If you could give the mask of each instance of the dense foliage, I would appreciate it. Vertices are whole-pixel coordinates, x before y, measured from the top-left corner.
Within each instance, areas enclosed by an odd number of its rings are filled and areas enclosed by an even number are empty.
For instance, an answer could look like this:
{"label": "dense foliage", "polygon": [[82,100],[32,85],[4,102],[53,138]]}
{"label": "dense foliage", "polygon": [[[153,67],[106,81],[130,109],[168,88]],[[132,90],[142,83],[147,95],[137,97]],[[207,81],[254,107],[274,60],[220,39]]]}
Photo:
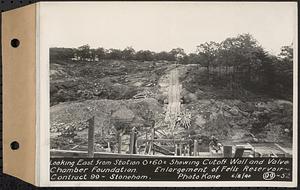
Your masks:
{"label": "dense foliage", "polygon": [[292,100],[293,84],[293,51],[292,46],[286,46],[282,47],[281,53],[276,56],[271,54],[264,50],[254,38],[249,34],[244,34],[229,38],[219,43],[215,42],[208,42],[198,45],[195,53],[186,54],[182,48],[175,48],[168,52],[164,51],[158,53],[146,50],[135,51],[132,47],[128,47],[123,50],[117,49],[105,49],[101,47],[96,49],[90,48],[89,44],[76,48],[50,48],[50,61],[54,62],[57,60],[65,60],[84,61],[88,63],[105,59],[118,60],[158,61],[156,60],[175,61],[181,64],[195,64],[199,65],[199,71],[195,70],[192,72],[197,75],[201,68],[206,67],[206,82],[210,85],[226,87],[232,91],[238,93],[243,89],[268,95],[272,97]]}

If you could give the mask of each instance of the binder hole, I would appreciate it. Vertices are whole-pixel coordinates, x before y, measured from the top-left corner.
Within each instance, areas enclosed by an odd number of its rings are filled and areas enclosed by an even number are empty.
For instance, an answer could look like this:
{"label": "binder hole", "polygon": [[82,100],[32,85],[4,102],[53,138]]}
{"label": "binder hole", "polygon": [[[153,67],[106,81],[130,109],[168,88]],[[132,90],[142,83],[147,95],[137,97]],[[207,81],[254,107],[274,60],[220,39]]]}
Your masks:
{"label": "binder hole", "polygon": [[17,39],[12,39],[11,42],[11,46],[15,48],[16,48],[20,45],[20,41]]}
{"label": "binder hole", "polygon": [[13,141],[10,145],[10,146],[12,150],[16,150],[19,149],[19,143],[17,141]]}

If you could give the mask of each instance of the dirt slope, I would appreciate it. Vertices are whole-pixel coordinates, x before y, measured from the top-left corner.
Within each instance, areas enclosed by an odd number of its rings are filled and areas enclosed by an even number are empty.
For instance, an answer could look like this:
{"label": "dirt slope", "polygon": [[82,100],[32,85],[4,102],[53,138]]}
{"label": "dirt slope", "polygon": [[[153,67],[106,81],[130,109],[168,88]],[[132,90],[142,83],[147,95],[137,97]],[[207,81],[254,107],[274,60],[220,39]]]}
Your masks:
{"label": "dirt slope", "polygon": [[[205,69],[200,68],[196,65],[176,65],[172,63],[160,62],[111,61],[91,64],[81,63],[69,63],[51,64],[51,97],[54,102],[51,107],[51,148],[64,149],[70,149],[79,144],[86,145],[87,129],[86,120],[95,115],[95,121],[97,144],[102,147],[109,141],[116,144],[116,132],[122,128],[125,137],[134,126],[138,129],[140,138],[145,138],[146,132],[154,125],[157,130],[162,133],[158,138],[169,138],[173,136],[171,126],[176,127],[176,138],[185,138],[189,136],[199,140],[208,139],[214,134],[222,143],[233,142],[288,142],[286,147],[290,147],[292,132],[292,102],[276,100],[249,93],[241,98],[231,97],[226,88],[216,88],[205,81]],[[188,113],[190,129],[180,123],[175,125],[177,117],[183,113]],[[120,120],[119,124],[116,120]]]}

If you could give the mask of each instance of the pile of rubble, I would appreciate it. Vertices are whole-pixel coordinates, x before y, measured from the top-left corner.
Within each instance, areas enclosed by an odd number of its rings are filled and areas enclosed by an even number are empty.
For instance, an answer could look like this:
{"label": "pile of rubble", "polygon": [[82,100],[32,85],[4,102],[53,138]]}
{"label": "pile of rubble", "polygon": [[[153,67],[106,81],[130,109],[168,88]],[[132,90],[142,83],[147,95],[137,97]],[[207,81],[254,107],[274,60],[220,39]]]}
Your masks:
{"label": "pile of rubble", "polygon": [[82,131],[88,128],[88,123],[85,121],[73,121],[75,122],[67,123],[59,123],[53,122],[50,129],[51,134],[56,134],[57,138],[58,137],[72,138],[76,136],[78,131]]}
{"label": "pile of rubble", "polygon": [[271,142],[286,141],[291,140],[292,134],[292,103],[287,101],[271,100],[264,102],[243,102],[239,100],[217,100],[211,99],[209,100],[200,100],[194,103],[188,104],[184,107],[188,110],[191,111],[193,120],[192,125],[196,131],[198,133],[210,135],[214,134],[222,139],[243,140],[256,141],[262,142],[266,141]]}

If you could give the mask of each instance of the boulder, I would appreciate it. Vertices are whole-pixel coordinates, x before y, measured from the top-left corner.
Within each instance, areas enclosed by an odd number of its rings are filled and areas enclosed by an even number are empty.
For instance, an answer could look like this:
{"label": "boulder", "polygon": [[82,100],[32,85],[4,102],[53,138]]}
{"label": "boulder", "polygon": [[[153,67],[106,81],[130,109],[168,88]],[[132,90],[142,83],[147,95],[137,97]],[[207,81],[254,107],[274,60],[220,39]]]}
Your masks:
{"label": "boulder", "polygon": [[118,110],[112,114],[112,118],[118,120],[123,121],[127,121],[129,122],[133,120],[135,116],[133,112],[129,109],[124,106],[122,107]]}
{"label": "boulder", "polygon": [[237,116],[239,113],[239,109],[235,106],[230,109],[229,110],[229,111],[232,115]]}

